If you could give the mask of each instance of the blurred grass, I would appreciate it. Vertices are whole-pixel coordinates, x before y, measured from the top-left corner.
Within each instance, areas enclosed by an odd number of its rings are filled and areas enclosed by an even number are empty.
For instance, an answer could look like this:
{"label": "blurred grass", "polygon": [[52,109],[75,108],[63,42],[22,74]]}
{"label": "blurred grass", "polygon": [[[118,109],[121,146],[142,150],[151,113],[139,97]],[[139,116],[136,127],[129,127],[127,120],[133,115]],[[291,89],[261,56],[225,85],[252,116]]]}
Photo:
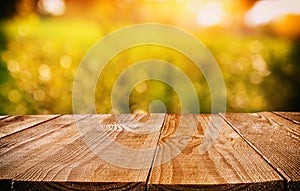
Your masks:
{"label": "blurred grass", "polygon": [[72,84],[77,67],[85,53],[101,36],[101,32],[99,28],[94,25],[87,22],[73,22],[69,20],[55,20],[47,19],[40,22],[38,17],[33,15],[25,20],[21,19],[10,23],[5,23],[4,33],[7,40],[7,48],[1,54],[2,58],[6,65],[9,76],[0,83],[1,93],[1,97],[4,101],[1,104],[1,113],[20,114],[25,114],[30,113],[34,114],[41,113],[71,113],[71,100]]}
{"label": "blurred grass", "polygon": [[[103,27],[87,20],[80,20],[41,18],[33,14],[25,18],[17,18],[13,20],[2,21],[0,37],[1,42],[0,89],[0,114],[37,114],[60,113],[72,113],[72,87],[75,74],[81,60],[90,47],[98,40],[108,33],[122,26],[116,24]],[[299,62],[299,42],[284,38],[259,34],[236,34],[222,31],[210,32],[201,32],[194,31],[193,34],[208,47],[222,70],[227,91],[227,111],[238,112],[246,112],[266,110],[299,110],[299,77],[300,73]],[[162,47],[144,46],[129,49],[118,55],[108,64],[98,82],[95,96],[97,113],[111,113],[110,93],[116,79],[125,68],[138,61],[152,58],[165,60],[174,64],[187,74],[193,83],[198,93],[201,110],[204,113],[210,112],[211,101],[208,87],[202,75],[188,59],[176,51]],[[131,93],[130,102],[131,112],[148,111],[149,104],[154,100],[159,99],[165,103],[169,113],[179,113],[178,97],[172,88],[165,84],[154,80],[141,83]]]}

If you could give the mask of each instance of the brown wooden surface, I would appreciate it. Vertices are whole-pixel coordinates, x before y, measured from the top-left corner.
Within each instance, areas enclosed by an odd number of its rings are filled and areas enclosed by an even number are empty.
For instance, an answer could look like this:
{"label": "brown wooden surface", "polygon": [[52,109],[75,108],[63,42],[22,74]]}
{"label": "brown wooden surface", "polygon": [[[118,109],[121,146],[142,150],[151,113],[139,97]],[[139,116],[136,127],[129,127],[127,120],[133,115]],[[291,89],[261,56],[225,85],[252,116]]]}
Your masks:
{"label": "brown wooden surface", "polygon": [[281,116],[294,122],[298,124],[300,124],[300,112],[273,112]]}
{"label": "brown wooden surface", "polygon": [[0,120],[7,117],[6,115],[1,115],[0,118]]}
{"label": "brown wooden surface", "polygon": [[[91,189],[100,190],[114,189],[133,190],[144,190],[148,173],[154,154],[154,152],[144,157],[142,162],[145,165],[143,169],[134,169],[124,168],[111,164],[97,156],[87,145],[86,141],[81,136],[72,116],[66,115],[42,124],[33,128],[29,128],[19,133],[9,136],[4,137],[1,141],[2,146],[1,151],[1,162],[0,169],[1,179],[13,179],[14,190],[25,190],[29,187],[38,190],[66,189],[66,190],[78,188],[85,190]],[[146,142],[148,147],[155,148],[160,131],[146,135],[139,135],[133,136],[131,132],[129,133],[120,126],[112,115],[90,115],[83,117],[81,125],[86,124],[86,131],[82,134],[88,134],[89,141],[94,141],[100,149],[103,141],[96,131],[93,131],[94,123],[98,121],[102,124],[109,124],[111,128],[104,129],[121,144],[123,143],[135,148],[144,147]],[[158,126],[162,126],[164,118],[164,114],[159,114],[154,117]],[[148,117],[145,115],[136,115],[135,118],[141,123]],[[132,119],[127,117],[130,115],[124,115],[120,122],[127,123]],[[115,150],[110,145],[106,145],[105,149],[110,150]],[[119,158],[120,162],[122,160],[117,152],[112,158]],[[135,164],[135,160],[131,158],[132,167]]]}
{"label": "brown wooden surface", "polygon": [[226,114],[226,120],[217,115],[213,115],[223,121],[218,138],[210,149],[203,154],[198,153],[210,120],[211,115],[131,114],[114,115],[110,114],[98,115],[29,116],[9,116],[0,120],[0,129],[5,129],[6,134],[0,138],[0,190],[124,190],[234,190],[299,190],[299,125],[287,118],[295,113],[278,113],[264,112],[266,113],[240,114]]}
{"label": "brown wooden surface", "polygon": [[[204,133],[208,127],[210,119],[210,115],[190,115],[186,116],[168,115],[161,135],[159,144],[163,146],[158,150],[155,162],[159,163],[170,156],[173,151],[178,149],[177,141],[169,141],[181,125],[187,128],[193,128],[189,125],[195,124],[197,128],[193,136],[191,141],[181,152],[181,153],[171,160],[161,165],[156,165],[152,170],[149,185],[150,190],[191,190],[196,189],[205,190],[209,188],[211,190],[224,190],[235,189],[260,190],[264,188],[267,190],[283,190],[284,186],[284,181],[272,168],[269,164],[254,151],[228,124],[224,122],[220,131],[219,137],[212,147],[205,154],[199,154],[199,150]],[[179,134],[183,137],[176,136],[177,139],[185,139],[184,134]],[[185,120],[180,124],[178,121]]]}
{"label": "brown wooden surface", "polygon": [[0,120],[0,138],[2,137],[16,132],[38,124],[51,119],[57,117],[57,115],[30,115],[32,116],[29,115],[25,116],[11,116]]}
{"label": "brown wooden surface", "polygon": [[246,141],[256,149],[258,153],[268,161],[281,175],[285,177],[288,182],[289,189],[294,190],[300,190],[300,125],[292,122],[282,117],[270,112],[260,112],[262,113],[243,114],[225,113],[225,118],[239,133]]}

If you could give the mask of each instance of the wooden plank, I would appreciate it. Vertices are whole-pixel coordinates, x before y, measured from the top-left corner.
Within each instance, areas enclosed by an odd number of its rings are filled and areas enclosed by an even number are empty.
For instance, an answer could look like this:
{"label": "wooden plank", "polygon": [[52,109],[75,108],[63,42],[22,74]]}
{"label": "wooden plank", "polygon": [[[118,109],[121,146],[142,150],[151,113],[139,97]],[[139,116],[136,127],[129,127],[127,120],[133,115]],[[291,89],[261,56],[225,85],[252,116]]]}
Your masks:
{"label": "wooden plank", "polygon": [[41,182],[23,181],[18,181],[13,184],[14,191],[20,190],[21,191],[27,190],[38,191],[42,190],[61,191],[75,190],[90,191],[94,191],[115,190],[121,190],[125,191],[132,190],[144,190],[144,186],[142,188],[138,182],[134,183],[127,183],[119,182],[121,183],[111,182],[112,183],[107,182],[103,183],[104,182],[61,182],[53,181],[49,182],[45,181]]}
{"label": "wooden plank", "polygon": [[8,116],[4,115],[1,115],[0,118],[0,120],[6,118]]}
{"label": "wooden plank", "polygon": [[[27,128],[14,134],[10,134],[4,137],[0,138],[0,179],[11,179],[21,172],[27,165],[34,164],[35,161],[40,159],[39,156],[49,154],[54,151],[51,149],[60,145],[67,144],[73,139],[74,133],[69,134],[70,139],[66,138],[65,140],[61,139],[70,128],[74,128],[74,120],[73,115],[65,115],[59,117],[37,125],[31,128]],[[58,142],[52,141],[56,138],[61,138]],[[83,119],[86,116],[82,116]]]}
{"label": "wooden plank", "polygon": [[[154,156],[155,149],[164,119],[164,114],[160,114],[146,115],[142,114],[130,115],[114,115],[106,114],[104,115],[88,115],[76,123],[68,116],[60,117],[34,127],[30,129],[36,132],[23,131],[21,137],[16,137],[19,133],[4,137],[7,148],[0,152],[0,160],[2,161],[0,167],[0,174],[3,175],[1,179],[12,179],[14,190],[25,190],[29,188],[43,190],[70,190],[74,189],[87,190],[105,190],[109,189],[122,190],[144,190],[149,169]],[[138,149],[149,151],[143,156],[141,155],[136,158],[131,154],[125,151],[134,153]],[[120,153],[115,143],[117,143],[125,148],[124,153]],[[144,133],[148,127],[152,128],[149,134]],[[45,131],[50,128],[55,128],[51,131]],[[24,138],[29,136],[30,142]],[[139,124],[139,126],[134,126],[131,124]],[[110,154],[111,160],[107,158]],[[112,140],[108,142],[108,137]]]}
{"label": "wooden plank", "polygon": [[300,112],[273,112],[281,116],[294,122],[295,123],[300,124]]}
{"label": "wooden plank", "polygon": [[[213,115],[214,118],[222,121],[221,127],[218,138],[211,148],[203,154],[199,154],[199,149],[202,142],[204,133],[209,126],[211,115],[171,115],[169,114],[166,119],[160,139],[154,166],[151,172],[149,183],[149,190],[284,190],[284,181],[263,158],[259,155],[218,115]],[[186,140],[188,144],[184,148],[178,155],[171,159],[169,158],[180,149]],[[190,133],[193,132],[192,136],[190,140],[186,135]],[[196,131],[191,130],[196,127]]]}
{"label": "wooden plank", "polygon": [[38,124],[54,118],[58,116],[59,115],[27,115],[25,116],[12,116],[5,118],[2,120],[0,120],[0,138],[5,136],[22,130],[27,128]]}
{"label": "wooden plank", "polygon": [[288,183],[288,188],[292,190],[299,190],[300,188],[300,125],[296,124],[273,113],[269,112],[260,112],[262,113],[242,114],[226,113],[225,118],[239,133],[254,148],[276,169],[287,179]]}

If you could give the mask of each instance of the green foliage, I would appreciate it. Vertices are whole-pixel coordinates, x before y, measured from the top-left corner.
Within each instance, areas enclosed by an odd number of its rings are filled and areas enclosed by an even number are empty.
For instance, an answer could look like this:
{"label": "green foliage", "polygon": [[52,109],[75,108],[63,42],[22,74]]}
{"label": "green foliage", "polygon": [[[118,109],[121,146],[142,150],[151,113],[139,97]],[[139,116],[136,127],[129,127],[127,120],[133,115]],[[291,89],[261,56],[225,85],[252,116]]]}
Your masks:
{"label": "green foliage", "polygon": [[[3,29],[0,34],[1,43],[0,82],[0,114],[36,114],[59,113],[72,113],[72,92],[74,76],[83,56],[94,43],[109,32],[113,31],[120,26],[114,25],[104,29],[100,25],[83,20],[49,19],[41,19],[34,14],[26,18],[12,20],[6,23],[2,23]],[[193,33],[209,48],[221,68],[227,88],[227,95],[228,111],[246,112],[264,110],[295,110],[300,108],[294,101],[300,98],[298,91],[299,85],[299,43],[285,39],[260,35],[239,35],[221,32],[209,33],[198,33]],[[107,65],[99,79],[96,89],[96,108],[98,113],[111,113],[111,91],[117,77],[129,66],[139,61],[152,58],[164,60],[174,64],[188,76],[194,85],[198,93],[201,112],[210,112],[211,102],[210,91],[202,74],[189,59],[177,52],[168,48],[153,46],[143,46],[129,49],[119,54]],[[131,93],[130,100],[130,107],[132,112],[149,112],[149,106],[151,102],[158,99],[164,102],[169,113],[180,113],[181,108],[179,102],[179,98],[173,88],[161,82],[150,80],[138,84]],[[120,94],[125,90],[119,89]]]}

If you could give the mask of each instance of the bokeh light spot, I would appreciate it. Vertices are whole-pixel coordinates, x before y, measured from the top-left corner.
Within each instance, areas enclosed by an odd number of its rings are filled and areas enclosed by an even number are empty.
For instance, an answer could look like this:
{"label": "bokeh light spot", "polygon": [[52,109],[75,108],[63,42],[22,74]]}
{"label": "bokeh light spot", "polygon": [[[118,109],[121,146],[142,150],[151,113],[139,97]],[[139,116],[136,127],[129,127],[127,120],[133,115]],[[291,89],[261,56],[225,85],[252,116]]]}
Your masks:
{"label": "bokeh light spot", "polygon": [[14,90],[10,91],[10,92],[8,96],[8,98],[10,101],[15,103],[19,101],[21,98],[20,92],[17,90]]}
{"label": "bokeh light spot", "polygon": [[16,60],[9,60],[8,63],[7,67],[10,72],[14,73],[19,72],[20,69],[19,64]]}
{"label": "bokeh light spot", "polygon": [[143,82],[139,84],[135,87],[135,89],[138,93],[142,93],[146,92],[148,88],[146,83],[144,82]]}
{"label": "bokeh light spot", "polygon": [[72,58],[70,56],[64,55],[66,56],[61,57],[60,61],[60,65],[64,68],[69,68],[71,66],[72,62]]}
{"label": "bokeh light spot", "polygon": [[261,55],[257,54],[253,56],[252,57],[252,65],[254,69],[258,71],[261,76],[267,76],[271,74],[271,72],[265,60]]}
{"label": "bokeh light spot", "polygon": [[65,4],[63,0],[41,0],[39,3],[39,7],[41,12],[51,14],[57,16],[64,14],[65,10]]}
{"label": "bokeh light spot", "polygon": [[250,82],[254,84],[258,84],[262,83],[263,79],[264,78],[260,75],[259,74],[259,73],[255,71],[251,73],[249,79],[250,77]]}
{"label": "bokeh light spot", "polygon": [[46,64],[42,64],[41,66],[40,64],[39,70],[39,74],[40,74],[39,78],[41,81],[45,81],[45,82],[50,80],[51,78],[51,74],[50,67]]}
{"label": "bokeh light spot", "polygon": [[34,90],[33,96],[35,100],[39,101],[43,101],[44,100],[46,95],[44,91],[40,89],[35,91]]}
{"label": "bokeh light spot", "polygon": [[197,21],[199,25],[206,26],[212,26],[218,24],[220,24],[222,21],[224,16],[224,12],[222,3],[218,1],[209,1],[211,2],[204,3],[198,11],[197,14]]}
{"label": "bokeh light spot", "polygon": [[245,23],[249,25],[250,26],[256,26],[266,24],[270,22],[280,18],[282,16],[289,14],[300,14],[300,1],[290,0],[274,0],[272,1],[258,1],[251,10],[249,10],[245,16]]}

